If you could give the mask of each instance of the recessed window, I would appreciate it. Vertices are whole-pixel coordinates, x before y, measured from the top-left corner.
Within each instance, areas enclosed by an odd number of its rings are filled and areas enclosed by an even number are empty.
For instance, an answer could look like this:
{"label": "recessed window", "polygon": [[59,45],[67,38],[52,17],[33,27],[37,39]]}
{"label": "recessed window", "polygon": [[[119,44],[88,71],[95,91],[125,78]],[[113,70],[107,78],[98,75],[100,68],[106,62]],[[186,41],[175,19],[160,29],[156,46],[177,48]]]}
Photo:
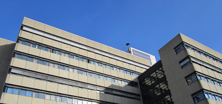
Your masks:
{"label": "recessed window", "polygon": [[183,68],[190,64],[191,63],[189,58],[185,58],[187,59],[182,60],[180,63],[181,68]]}

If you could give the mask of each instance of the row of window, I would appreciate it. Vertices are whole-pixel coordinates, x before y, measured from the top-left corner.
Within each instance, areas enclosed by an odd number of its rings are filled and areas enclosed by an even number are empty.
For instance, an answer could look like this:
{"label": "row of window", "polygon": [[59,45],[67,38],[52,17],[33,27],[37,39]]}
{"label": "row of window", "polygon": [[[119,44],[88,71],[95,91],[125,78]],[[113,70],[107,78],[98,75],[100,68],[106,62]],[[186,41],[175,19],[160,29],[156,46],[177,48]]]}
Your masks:
{"label": "row of window", "polygon": [[186,77],[187,84],[188,82],[188,85],[198,80],[198,79],[201,80],[214,84],[222,87],[222,82],[214,79],[212,78],[207,77],[202,75],[197,74],[193,74],[187,78]]}
{"label": "row of window", "polygon": [[15,54],[15,58],[16,58],[29,61],[32,62],[33,62],[44,65],[60,69],[76,73],[89,76],[92,77],[105,80],[107,81],[111,81],[112,82],[121,84],[126,85],[128,85],[134,87],[138,87],[138,83],[135,82],[135,84],[129,84],[128,82],[113,78],[107,76],[99,75],[94,73],[88,72],[81,70],[79,70],[65,66],[56,64],[51,62],[41,60],[34,58],[28,57],[23,55]]}
{"label": "row of window", "polygon": [[[93,87],[95,86],[90,85],[90,86],[92,89],[86,88],[89,87],[89,86],[85,86],[87,85],[80,87],[76,85],[75,86],[67,84],[68,83],[64,83],[62,81],[65,81],[67,80],[64,80],[64,78],[61,82],[49,81],[45,79],[37,78],[28,76],[30,77],[28,78],[30,78],[43,81],[54,83],[63,85],[77,88],[86,90],[95,92],[100,93],[114,94],[123,96],[128,97],[135,98],[136,99],[140,99],[140,97],[136,95],[131,94],[118,91],[109,89],[100,90],[96,90],[96,86],[93,90]],[[28,77],[20,74],[10,73],[14,75]],[[103,89],[102,87],[101,89]]]}
{"label": "row of window", "polygon": [[74,59],[85,62],[96,65],[101,67],[105,67],[105,68],[120,72],[131,75],[139,77],[138,76],[139,74],[138,73],[126,70],[125,70],[118,68],[108,65],[102,64],[102,63],[87,59],[77,56],[76,55],[61,51],[57,49],[50,48],[43,45],[35,44],[37,43],[30,42],[23,40],[20,39],[19,42],[20,43],[24,45],[30,46],[34,48],[40,49],[45,51],[54,53],[60,55],[68,57]]}
{"label": "row of window", "polygon": [[204,52],[201,50],[189,45],[190,44],[185,43],[187,44],[182,44],[184,43],[181,44],[177,47],[175,49],[176,54],[177,54],[181,51],[186,48],[187,49],[189,49],[195,52],[208,58],[221,64],[222,64],[222,60],[216,57],[212,57],[214,56],[207,54],[209,53]]}
{"label": "row of window", "polygon": [[204,99],[206,98],[207,99],[211,99],[222,102],[222,96],[220,95],[219,95],[212,93],[204,91],[203,91],[199,93],[193,96],[192,96],[195,103],[199,102]]}
{"label": "row of window", "polygon": [[64,97],[55,95],[55,94],[53,95],[40,92],[39,92],[28,90],[21,89],[9,87],[7,88],[6,89],[6,93],[14,94],[19,95],[25,96],[38,98],[42,99],[51,100],[55,101],[68,103],[71,104],[98,104],[100,103],[85,101],[87,100],[80,100],[75,98],[69,97]]}

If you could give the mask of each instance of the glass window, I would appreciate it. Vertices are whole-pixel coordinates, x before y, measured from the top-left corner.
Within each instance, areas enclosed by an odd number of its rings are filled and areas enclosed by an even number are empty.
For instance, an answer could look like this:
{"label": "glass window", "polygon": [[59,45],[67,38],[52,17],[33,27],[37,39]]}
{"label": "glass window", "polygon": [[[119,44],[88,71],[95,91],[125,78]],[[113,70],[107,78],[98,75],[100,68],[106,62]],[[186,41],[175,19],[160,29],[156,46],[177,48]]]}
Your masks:
{"label": "glass window", "polygon": [[50,95],[46,94],[45,95],[45,99],[50,100]]}
{"label": "glass window", "polygon": [[98,62],[98,66],[104,67],[103,66],[103,64],[99,63]]}
{"label": "glass window", "polygon": [[87,101],[83,101],[83,104],[87,104]]}
{"label": "glass window", "polygon": [[181,44],[175,48],[175,50],[176,54],[177,54],[183,50],[184,49],[184,45],[182,44]]}
{"label": "glass window", "polygon": [[26,91],[26,96],[27,96],[31,97],[32,95],[32,91]]}
{"label": "glass window", "polygon": [[67,98],[66,97],[62,97],[62,102],[67,102]]}
{"label": "glass window", "polygon": [[95,64],[93,60],[92,62],[90,59],[89,63],[91,64]]}
{"label": "glass window", "polygon": [[73,69],[73,72],[77,73],[79,71],[77,69]]}
{"label": "glass window", "polygon": [[79,70],[78,72],[79,74],[83,74],[83,71]]}
{"label": "glass window", "polygon": [[38,60],[38,63],[43,65],[44,62],[40,60]]}
{"label": "glass window", "polygon": [[34,95],[35,98],[39,98],[39,93],[35,92]]}
{"label": "glass window", "polygon": [[37,48],[37,45],[33,43],[32,43],[31,47],[36,48]]}
{"label": "glass window", "polygon": [[38,60],[33,58],[33,62],[36,63],[38,62]]}
{"label": "glass window", "polygon": [[64,70],[64,66],[60,65],[59,68],[60,69]]}
{"label": "glass window", "polygon": [[39,94],[39,98],[44,99],[46,97],[44,95],[46,94],[40,93]]}
{"label": "glass window", "polygon": [[117,71],[117,68],[113,67],[113,70],[116,71]]}
{"label": "glass window", "polygon": [[100,79],[103,79],[103,76],[99,76]]}
{"label": "glass window", "polygon": [[78,60],[78,57],[76,56],[74,56],[74,59]]}
{"label": "glass window", "polygon": [[82,59],[83,58],[79,57],[79,61],[82,61]]}
{"label": "glass window", "polygon": [[78,100],[74,99],[73,100],[73,104],[78,104]]}
{"label": "glass window", "polygon": [[18,94],[19,90],[19,89],[14,88],[13,90],[13,94]]}
{"label": "glass window", "polygon": [[87,104],[92,104],[92,102],[88,102]]}
{"label": "glass window", "polygon": [[83,75],[86,75],[86,73],[87,72],[83,71]]}
{"label": "glass window", "polygon": [[82,104],[82,100],[78,100],[78,104]]}
{"label": "glass window", "polygon": [[12,90],[14,89],[10,88],[7,88],[6,93],[12,93]]}
{"label": "glass window", "polygon": [[21,59],[21,55],[17,54],[15,54],[15,58]]}
{"label": "glass window", "polygon": [[91,73],[89,72],[87,72],[87,76],[91,76]]}
{"label": "glass window", "polygon": [[99,78],[99,75],[96,74],[96,78],[100,79]]}
{"label": "glass window", "polygon": [[111,70],[115,70],[114,69],[111,65],[110,68]]}
{"label": "glass window", "polygon": [[69,68],[64,66],[64,70],[68,71],[69,69]]}
{"label": "glass window", "polygon": [[45,51],[50,52],[51,49],[46,47],[45,50]]}
{"label": "glass window", "polygon": [[51,100],[55,101],[56,100],[56,96],[52,95],[51,96]]}
{"label": "glass window", "polygon": [[28,58],[26,56],[22,56],[21,59],[26,60]]}
{"label": "glass window", "polygon": [[33,58],[27,57],[27,61],[33,62]]}
{"label": "glass window", "polygon": [[85,59],[82,60],[83,62],[87,62],[87,60]]}
{"label": "glass window", "polygon": [[70,98],[68,98],[68,103],[71,104],[73,103],[73,100]]}
{"label": "glass window", "polygon": [[190,64],[190,59],[188,58],[186,59],[181,62],[180,63],[181,68],[183,68]]}
{"label": "glass window", "polygon": [[61,97],[57,96],[56,98],[56,102],[57,101],[61,102]]}
{"label": "glass window", "polygon": [[213,84],[215,83],[210,79],[208,79],[208,83],[209,82]]}
{"label": "glass window", "polygon": [[49,65],[49,63],[45,61],[44,62],[43,64],[47,66]]}
{"label": "glass window", "polygon": [[92,72],[91,77],[94,77],[95,79],[95,73],[94,75]]}
{"label": "glass window", "polygon": [[70,58],[74,59],[74,55],[69,55]]}
{"label": "glass window", "polygon": [[109,69],[109,67],[110,66],[106,65],[106,68]]}

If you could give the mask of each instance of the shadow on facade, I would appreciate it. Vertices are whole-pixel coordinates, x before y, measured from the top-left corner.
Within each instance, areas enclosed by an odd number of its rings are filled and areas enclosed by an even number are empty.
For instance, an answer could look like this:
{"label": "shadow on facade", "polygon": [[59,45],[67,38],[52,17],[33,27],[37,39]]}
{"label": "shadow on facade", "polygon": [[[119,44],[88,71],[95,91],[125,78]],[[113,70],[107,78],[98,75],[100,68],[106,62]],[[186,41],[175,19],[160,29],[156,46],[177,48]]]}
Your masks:
{"label": "shadow on facade", "polygon": [[[0,98],[1,100],[1,96],[3,91],[4,86],[8,71],[11,60],[11,59],[15,45],[16,44],[9,41],[0,39]],[[2,44],[4,45],[1,45]]]}

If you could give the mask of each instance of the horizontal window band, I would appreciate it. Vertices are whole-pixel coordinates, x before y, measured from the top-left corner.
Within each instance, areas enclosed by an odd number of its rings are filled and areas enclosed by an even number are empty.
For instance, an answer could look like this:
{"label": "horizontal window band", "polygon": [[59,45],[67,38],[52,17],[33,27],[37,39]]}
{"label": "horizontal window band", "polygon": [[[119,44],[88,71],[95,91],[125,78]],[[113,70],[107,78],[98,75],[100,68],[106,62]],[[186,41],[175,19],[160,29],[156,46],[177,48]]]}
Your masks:
{"label": "horizontal window band", "polygon": [[[107,75],[103,73],[95,72],[87,69],[79,68],[79,67],[68,64],[69,65],[62,63],[61,65],[61,62],[53,61],[55,60],[51,61],[52,60],[42,58],[27,54],[28,53],[24,53],[16,51],[15,52],[15,57],[16,59],[16,54],[20,55],[24,55],[26,57],[34,58],[38,60],[36,61],[40,60],[48,63],[56,64],[58,69],[60,69],[59,66],[63,66],[64,68],[64,66],[68,68],[72,67],[70,68],[79,70],[83,71],[85,71],[95,74],[103,75],[104,77],[104,74],[107,78],[107,76],[111,78],[113,78],[124,81],[128,82],[132,82],[134,81],[124,79],[109,75]],[[25,59],[21,59],[24,60],[29,61],[27,58]],[[38,64],[40,63],[36,62],[34,62]],[[49,66],[51,65],[47,65],[45,66]],[[60,70],[65,70],[63,69],[62,69]]]}
{"label": "horizontal window band", "polygon": [[[35,45],[36,49],[42,48],[47,49],[47,53],[48,52],[52,53],[57,54],[52,51],[59,51],[59,52],[64,54],[69,56],[65,56],[66,57],[70,58],[70,55],[74,56],[78,56],[78,57],[88,60],[93,61],[96,59],[87,58],[89,57],[84,56],[74,53],[60,49],[54,48],[54,47],[43,44],[42,43],[34,42],[30,40],[22,38],[19,38],[18,40],[19,44],[20,42],[24,42],[26,43],[21,43],[21,44],[31,47],[33,47],[33,43]],[[109,63],[107,64],[104,62],[102,62],[97,60],[94,62],[102,63],[103,65],[107,65],[120,70],[124,70],[125,72],[125,69],[130,72],[135,73],[141,74],[140,73],[142,72],[139,72],[132,70],[124,68],[117,66],[117,67],[114,65],[110,65]],[[58,55],[64,56],[60,54]],[[32,44],[32,46],[29,45]],[[41,50],[43,49],[39,49]]]}
{"label": "horizontal window band", "polygon": [[[21,86],[7,85],[5,87],[5,91],[3,92],[8,93],[9,93],[18,95],[31,97],[43,99],[49,100],[52,100],[51,97],[55,97],[53,101],[66,102],[67,103],[69,102],[68,99],[73,99],[72,102],[75,98],[75,100],[80,101],[81,101],[81,104],[83,101],[90,102],[94,102],[94,104],[98,104],[102,103],[109,104],[117,104],[115,103],[114,103],[98,100],[86,98],[78,97],[80,96],[67,95],[60,93],[50,92],[46,92],[42,90],[35,89],[29,88],[25,88]],[[67,100],[63,101],[63,99],[61,98],[65,98]],[[49,96],[50,96],[49,99],[46,98]]]}
{"label": "horizontal window band", "polygon": [[23,26],[22,29],[23,30],[33,33],[37,34],[38,35],[46,37],[54,40],[68,44],[72,46],[73,46],[86,50],[91,51],[91,52],[99,54],[105,56],[118,60],[131,64],[135,65],[136,66],[143,67],[141,68],[149,69],[149,67],[135,62],[128,60],[114,55],[108,54],[110,53],[103,52],[99,50],[92,48],[91,48],[87,46],[82,45],[69,40],[58,37],[51,34],[49,34],[45,32],[40,31],[36,29],[31,28],[26,26]]}
{"label": "horizontal window band", "polygon": [[31,78],[35,78],[37,80],[41,80],[49,82],[54,83],[65,85],[73,87],[74,85],[74,87],[83,88],[91,90],[95,90],[104,92],[112,94],[121,96],[128,97],[136,99],[140,98],[141,97],[137,94],[127,92],[123,91],[110,88],[106,88],[102,86],[95,85],[82,82],[69,79],[59,77],[46,74],[33,72],[34,71],[29,71],[20,69],[16,69],[12,68],[11,70],[11,74],[16,75]]}

